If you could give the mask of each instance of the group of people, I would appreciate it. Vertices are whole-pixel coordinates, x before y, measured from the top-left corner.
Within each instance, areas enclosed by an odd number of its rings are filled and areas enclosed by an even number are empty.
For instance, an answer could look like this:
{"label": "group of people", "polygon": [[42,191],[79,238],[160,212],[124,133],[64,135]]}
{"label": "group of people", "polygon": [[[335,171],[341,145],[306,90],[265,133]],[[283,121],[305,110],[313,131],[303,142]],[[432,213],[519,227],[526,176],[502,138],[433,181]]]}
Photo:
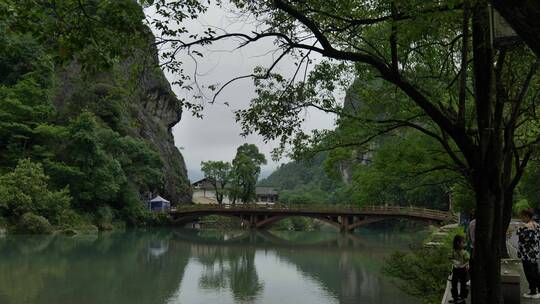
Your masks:
{"label": "group of people", "polygon": [[[529,285],[529,292],[522,296],[526,298],[540,299],[540,271],[539,267],[540,257],[540,226],[534,219],[534,210],[527,209],[520,212],[520,216],[522,223],[517,230],[518,244],[518,257],[522,262],[524,272]],[[476,220],[472,219],[468,226],[466,238],[460,235],[455,236],[453,242],[453,250],[450,259],[452,263],[452,290],[451,288],[452,299],[449,303],[465,303],[468,293],[468,282],[470,267],[474,265],[471,261],[471,256],[473,256],[476,231]]]}

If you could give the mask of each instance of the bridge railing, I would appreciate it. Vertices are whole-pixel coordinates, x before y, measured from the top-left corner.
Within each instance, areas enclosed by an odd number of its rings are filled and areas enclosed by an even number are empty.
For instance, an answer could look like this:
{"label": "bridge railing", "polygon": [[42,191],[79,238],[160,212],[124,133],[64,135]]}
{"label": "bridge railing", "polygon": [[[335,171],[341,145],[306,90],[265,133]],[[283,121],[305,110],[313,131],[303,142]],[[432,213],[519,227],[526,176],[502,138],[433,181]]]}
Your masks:
{"label": "bridge railing", "polygon": [[428,216],[436,218],[451,218],[452,216],[450,212],[416,207],[393,206],[389,205],[369,206],[358,206],[347,204],[336,205],[320,204],[269,204],[265,205],[257,204],[206,204],[204,205],[184,205],[172,210],[175,212],[185,212],[208,211],[226,210],[251,211],[273,211],[296,212],[311,212],[316,213],[320,212],[339,213],[354,213],[395,214],[417,216]]}

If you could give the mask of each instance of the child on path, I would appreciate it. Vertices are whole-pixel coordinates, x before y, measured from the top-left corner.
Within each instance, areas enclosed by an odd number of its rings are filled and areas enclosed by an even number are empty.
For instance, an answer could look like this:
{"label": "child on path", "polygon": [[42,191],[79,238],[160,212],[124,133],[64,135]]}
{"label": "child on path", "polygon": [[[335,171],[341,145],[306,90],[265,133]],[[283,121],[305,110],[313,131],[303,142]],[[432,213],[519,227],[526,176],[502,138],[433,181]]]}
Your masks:
{"label": "child on path", "polygon": [[[464,237],[460,235],[455,235],[453,242],[453,251],[450,257],[453,267],[452,274],[452,278],[451,282],[452,286],[451,292],[452,296],[452,300],[450,300],[450,303],[465,303],[468,295],[468,290],[467,286],[469,262],[470,257],[469,253],[465,249],[465,241]],[[459,291],[458,288],[458,283],[459,285]]]}
{"label": "child on path", "polygon": [[518,240],[518,256],[522,261],[524,273],[529,284],[530,292],[523,295],[526,298],[540,299],[540,275],[538,267],[539,246],[540,236],[540,227],[533,219],[533,211],[529,209],[521,211],[520,216],[525,224],[517,230]]}

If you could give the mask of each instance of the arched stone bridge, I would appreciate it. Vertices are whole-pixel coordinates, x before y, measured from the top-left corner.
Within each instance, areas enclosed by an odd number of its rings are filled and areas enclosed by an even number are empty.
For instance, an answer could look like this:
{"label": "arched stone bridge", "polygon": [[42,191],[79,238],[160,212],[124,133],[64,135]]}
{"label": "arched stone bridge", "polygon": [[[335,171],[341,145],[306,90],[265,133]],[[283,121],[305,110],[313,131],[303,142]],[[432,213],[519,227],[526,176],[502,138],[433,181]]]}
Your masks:
{"label": "arched stone bridge", "polygon": [[192,205],[182,206],[170,211],[173,221],[179,224],[185,224],[197,221],[202,217],[210,215],[219,215],[239,218],[245,225],[251,228],[265,228],[278,221],[288,217],[299,216],[315,218],[331,225],[342,231],[352,231],[361,226],[388,219],[403,218],[437,224],[456,221],[456,217],[447,211],[443,211],[412,207],[388,206],[365,206],[361,207],[346,205],[273,205],[242,204],[230,205]]}

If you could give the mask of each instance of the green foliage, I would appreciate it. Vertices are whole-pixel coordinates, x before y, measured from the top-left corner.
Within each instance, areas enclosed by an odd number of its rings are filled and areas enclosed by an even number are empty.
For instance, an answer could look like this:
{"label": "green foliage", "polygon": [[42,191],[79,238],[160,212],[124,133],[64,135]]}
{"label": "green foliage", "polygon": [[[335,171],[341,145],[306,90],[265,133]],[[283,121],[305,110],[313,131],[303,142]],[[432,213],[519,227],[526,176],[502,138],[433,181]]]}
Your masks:
{"label": "green foliage", "polygon": [[0,209],[3,215],[14,220],[26,213],[32,213],[49,219],[51,223],[58,224],[64,210],[69,209],[71,198],[67,189],[56,191],[49,190],[48,185],[49,178],[43,171],[42,166],[38,163],[34,163],[27,159],[22,159],[18,164],[15,170],[0,177],[0,194],[2,198],[0,202]]}
{"label": "green foliage", "polygon": [[213,185],[216,193],[216,198],[219,204],[221,204],[226,193],[226,188],[233,177],[232,167],[230,163],[221,161],[208,161],[206,162],[201,162],[201,170],[204,174],[206,178],[208,178]]}
{"label": "green foliage", "polygon": [[325,171],[325,165],[328,159],[328,153],[320,153],[311,158],[283,164],[269,176],[258,183],[259,186],[275,187],[280,190],[280,203],[300,204],[323,203],[347,203],[349,200],[344,196],[345,186],[342,180],[341,171],[332,177]]}
{"label": "green foliage", "polygon": [[120,218],[124,220],[128,226],[134,227],[137,226],[143,226],[147,224],[150,219],[152,215],[148,209],[145,204],[141,203],[141,201],[137,190],[133,184],[128,183],[120,194],[120,201],[123,202],[123,205],[119,211]]}
{"label": "green foliage", "polygon": [[172,221],[172,220],[169,214],[163,213],[158,213],[160,212],[151,214],[151,216],[148,223],[149,225],[158,226],[162,226],[171,225]]}
{"label": "green foliage", "polygon": [[520,199],[515,203],[513,207],[513,211],[514,215],[519,215],[521,211],[532,208],[528,200],[526,199]]}
{"label": "green foliage", "polygon": [[296,156],[304,159],[283,166],[260,184],[280,186],[280,201],[291,203],[350,203],[370,205],[411,205],[444,210],[448,208],[449,194],[454,184],[463,182],[461,176],[443,164],[450,162],[442,151],[437,151],[437,143],[432,138],[407,129],[395,130],[385,135],[380,135],[367,144],[355,144],[359,139],[372,136],[379,131],[359,121],[356,117],[370,117],[381,119],[387,116],[399,116],[403,110],[396,107],[392,99],[374,99],[366,89],[366,86],[377,91],[378,97],[390,94],[379,81],[358,79],[349,87],[341,110],[344,114],[339,118],[337,129],[318,134],[322,137],[315,150],[332,150],[329,152],[312,154],[310,150],[304,150]]}
{"label": "green foliage", "polygon": [[452,268],[450,261],[448,257],[452,250],[452,245],[453,237],[457,234],[463,235],[462,229],[456,229],[448,233],[448,236],[442,240],[442,246],[438,247],[429,247],[413,248],[408,252],[396,252],[387,259],[383,271],[385,274],[392,278],[396,285],[407,293],[417,298],[421,303],[430,304],[440,303],[442,297],[445,291],[447,278]]}
{"label": "green foliage", "polygon": [[232,182],[231,196],[235,202],[237,198],[243,202],[248,203],[254,201],[256,196],[255,189],[256,185],[261,169],[261,165],[266,164],[266,160],[264,154],[260,153],[257,147],[252,144],[243,144],[242,146],[238,147],[236,155],[232,162],[233,177]]}
{"label": "green foliage", "polygon": [[443,294],[446,286],[446,280],[451,268],[448,258],[449,253],[448,248],[424,248],[415,250],[411,253],[399,252],[394,253],[387,261],[384,270],[386,274],[396,279],[396,284],[403,290],[409,294],[416,297],[420,302],[425,304],[440,303]]}
{"label": "green foliage", "polygon": [[459,183],[452,186],[452,198],[451,196],[453,206],[455,210],[468,214],[471,214],[475,206],[475,198],[474,193],[468,185]]}
{"label": "green foliage", "polygon": [[438,165],[430,159],[429,147],[433,146],[433,142],[424,136],[405,131],[398,134],[379,140],[372,155],[367,163],[359,163],[354,166],[352,181],[352,193],[354,200],[366,205],[377,204],[383,204],[407,206],[411,205],[443,210],[448,209],[448,194],[450,185],[458,179],[455,174],[442,171],[432,170]]}
{"label": "green foliage", "polygon": [[292,217],[291,220],[291,222],[293,230],[298,231],[303,231],[310,230],[310,229],[312,226],[313,220],[308,218],[302,217]]}
{"label": "green foliage", "polygon": [[95,213],[95,222],[100,230],[111,230],[114,216],[113,210],[108,206],[101,206],[103,207],[99,207]]}
{"label": "green foliage", "polygon": [[[156,66],[148,67],[147,58],[156,55],[148,45],[154,38],[143,22],[144,14],[138,2],[129,0],[111,1],[79,1],[67,0],[55,1],[54,6],[30,0],[16,1],[0,1],[0,192],[5,199],[0,202],[0,213],[14,223],[25,213],[30,212],[46,218],[52,225],[65,228],[85,226],[95,223],[101,227],[124,221],[131,225],[145,225],[152,217],[146,210],[139,196],[144,193],[163,189],[162,161],[156,151],[143,140],[136,138],[138,131],[131,126],[138,99],[148,98],[135,79],[148,69],[151,77],[155,77],[156,81],[167,81]],[[135,54],[137,60],[128,59]]]}
{"label": "green foliage", "polygon": [[159,155],[144,141],[128,136],[121,137],[114,133],[109,133],[112,135],[109,140],[104,142],[105,149],[118,161],[127,179],[136,186],[141,192],[150,191],[160,186],[163,182],[163,177],[162,168],[163,164]]}
{"label": "green foliage", "polygon": [[74,194],[76,206],[84,210],[95,210],[96,206],[108,202],[115,201],[122,184],[126,182],[126,178],[122,170],[120,163],[111,155],[106,152],[105,147],[101,139],[108,135],[109,130],[100,128],[94,115],[89,112],[83,112],[79,117],[70,124],[69,131],[71,141],[66,148],[66,155],[70,163],[77,167],[80,172],[77,176],[73,176],[67,181]]}
{"label": "green foliage", "polygon": [[53,227],[46,218],[42,216],[36,215],[30,212],[23,214],[16,226],[16,232],[23,234],[49,234],[53,232]]}
{"label": "green foliage", "polygon": [[111,67],[118,57],[127,56],[132,52],[134,47],[141,44],[145,37],[140,35],[146,30],[142,22],[144,15],[142,9],[136,1],[125,0],[111,1],[87,1],[65,0],[55,1],[54,5],[30,0],[5,0],[0,5],[0,20],[6,20],[12,30],[23,32],[31,36],[38,41],[57,62],[66,62],[75,58],[90,70],[96,70]]}
{"label": "green foliage", "polygon": [[519,193],[522,198],[527,200],[531,207],[536,208],[540,208],[540,186],[538,182],[540,179],[540,163],[537,161],[532,161],[524,175],[518,187]]}

